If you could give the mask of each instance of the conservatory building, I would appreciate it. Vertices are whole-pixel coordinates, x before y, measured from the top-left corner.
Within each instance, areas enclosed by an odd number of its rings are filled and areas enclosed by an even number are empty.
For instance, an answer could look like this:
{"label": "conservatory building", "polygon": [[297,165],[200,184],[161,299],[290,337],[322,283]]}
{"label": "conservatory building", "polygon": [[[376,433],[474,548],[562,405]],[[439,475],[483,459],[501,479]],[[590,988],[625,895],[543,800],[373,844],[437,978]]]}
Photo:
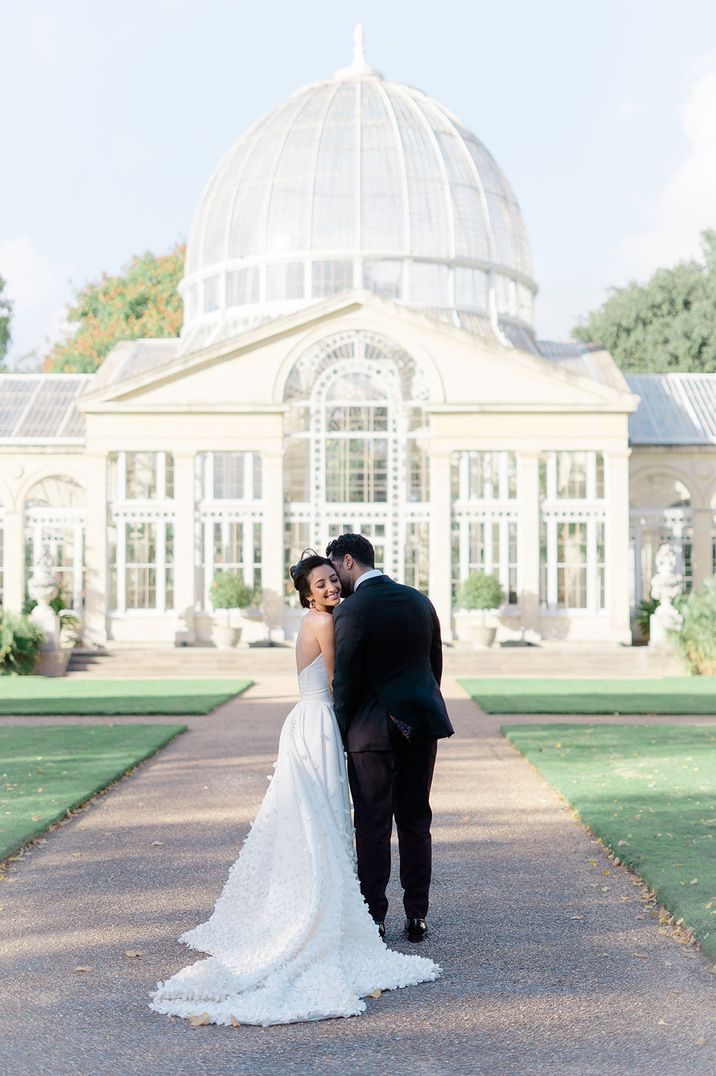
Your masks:
{"label": "conservatory building", "polygon": [[49,556],[60,579],[64,603],[82,613],[86,641],[207,641],[212,628],[211,581],[218,569],[242,574],[276,639],[290,633],[295,614],[286,569],[307,545],[322,549],[329,538],[345,530],[363,532],[374,542],[379,565],[391,576],[430,593],[448,638],[465,636],[470,615],[460,610],[459,583],[479,569],[499,576],[506,599],[495,615],[502,637],[629,643],[634,609],[649,590],[655,550],[667,538],[674,542],[689,587],[712,573],[716,500],[716,387],[708,374],[625,377],[605,350],[537,341],[533,325],[534,283],[528,239],[515,195],[485,146],[444,107],[414,88],[388,81],[367,65],[358,34],[353,63],[330,79],[303,88],[233,144],[207,185],[191,230],[181,291],[186,318],[180,338],[122,341],[93,375],[0,375],[0,574],[4,607],[21,610],[33,563]]}

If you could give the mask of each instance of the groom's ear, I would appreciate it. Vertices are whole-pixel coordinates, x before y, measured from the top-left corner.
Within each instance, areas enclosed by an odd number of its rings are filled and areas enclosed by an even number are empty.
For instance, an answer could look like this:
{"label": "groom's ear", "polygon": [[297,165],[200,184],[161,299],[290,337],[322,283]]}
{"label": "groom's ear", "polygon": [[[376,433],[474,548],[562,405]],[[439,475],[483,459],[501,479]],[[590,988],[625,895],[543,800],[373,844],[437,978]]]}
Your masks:
{"label": "groom's ear", "polygon": [[352,569],[355,563],[353,558],[351,554],[346,554],[343,559],[343,566],[348,572]]}

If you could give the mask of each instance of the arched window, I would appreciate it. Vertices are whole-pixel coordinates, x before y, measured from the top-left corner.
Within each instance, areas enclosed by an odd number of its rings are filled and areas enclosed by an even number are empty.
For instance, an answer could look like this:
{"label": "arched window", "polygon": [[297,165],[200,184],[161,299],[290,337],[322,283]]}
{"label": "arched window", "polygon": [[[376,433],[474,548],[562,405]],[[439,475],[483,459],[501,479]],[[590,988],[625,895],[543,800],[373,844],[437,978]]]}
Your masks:
{"label": "arched window", "polygon": [[655,557],[659,547],[665,542],[672,544],[677,551],[677,570],[683,577],[685,590],[690,590],[692,583],[692,544],[693,538],[691,494],[684,482],[674,475],[664,472],[636,474],[631,480],[630,495],[630,541],[632,553],[632,605],[637,608],[641,601],[650,597],[651,580],[655,573]]}
{"label": "arched window", "polygon": [[376,547],[376,563],[395,578],[427,590],[429,519],[428,425],[425,410],[427,388],[417,364],[405,351],[375,332],[353,331],[334,335],[305,352],[295,364],[286,384],[285,399],[291,405],[285,426],[284,492],[286,504],[285,562],[290,565],[307,545],[323,548],[330,537],[349,530],[365,534]]}
{"label": "arched window", "polygon": [[74,479],[63,476],[52,476],[40,480],[29,490],[25,502],[25,574],[27,583],[35,564],[46,554],[51,560],[65,606],[80,610],[84,601],[84,557],[85,491]]}

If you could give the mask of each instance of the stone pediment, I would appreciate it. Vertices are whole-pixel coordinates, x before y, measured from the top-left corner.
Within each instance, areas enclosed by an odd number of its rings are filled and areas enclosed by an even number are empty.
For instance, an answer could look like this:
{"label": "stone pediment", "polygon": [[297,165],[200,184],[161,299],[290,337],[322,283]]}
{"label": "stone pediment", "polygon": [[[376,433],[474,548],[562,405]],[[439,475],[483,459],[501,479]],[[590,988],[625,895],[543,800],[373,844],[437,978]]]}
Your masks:
{"label": "stone pediment", "polygon": [[444,409],[633,411],[637,401],[610,356],[604,353],[589,367],[594,376],[564,367],[553,360],[503,344],[496,338],[477,334],[365,292],[353,292],[322,301],[312,307],[258,326],[233,339],[193,353],[181,354],[178,341],[139,341],[118,344],[78,404],[84,412],[271,411],[282,405],[284,385],[294,363],[307,348],[329,335],[353,329],[366,329],[383,334],[410,354],[421,368],[430,388],[431,404]]}

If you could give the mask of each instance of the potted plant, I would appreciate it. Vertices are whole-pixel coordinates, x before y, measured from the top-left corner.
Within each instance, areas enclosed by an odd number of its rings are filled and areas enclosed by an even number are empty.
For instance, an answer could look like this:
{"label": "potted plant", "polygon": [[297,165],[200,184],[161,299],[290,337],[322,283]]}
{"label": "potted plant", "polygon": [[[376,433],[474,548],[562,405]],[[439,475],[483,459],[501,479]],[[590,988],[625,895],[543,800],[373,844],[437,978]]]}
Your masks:
{"label": "potted plant", "polygon": [[238,644],[241,634],[241,629],[230,625],[230,611],[235,610],[243,610],[250,605],[252,598],[251,592],[239,574],[225,571],[217,571],[214,576],[210,588],[210,597],[215,611],[224,610],[223,617],[215,619],[212,634],[216,646],[220,648],[230,648]]}
{"label": "potted plant", "polygon": [[459,602],[462,608],[469,611],[480,610],[482,615],[480,624],[473,624],[471,628],[471,635],[474,645],[480,647],[488,647],[493,644],[496,636],[496,627],[486,626],[486,611],[497,609],[504,600],[504,592],[497,578],[484,572],[480,571],[470,574],[460,587]]}

